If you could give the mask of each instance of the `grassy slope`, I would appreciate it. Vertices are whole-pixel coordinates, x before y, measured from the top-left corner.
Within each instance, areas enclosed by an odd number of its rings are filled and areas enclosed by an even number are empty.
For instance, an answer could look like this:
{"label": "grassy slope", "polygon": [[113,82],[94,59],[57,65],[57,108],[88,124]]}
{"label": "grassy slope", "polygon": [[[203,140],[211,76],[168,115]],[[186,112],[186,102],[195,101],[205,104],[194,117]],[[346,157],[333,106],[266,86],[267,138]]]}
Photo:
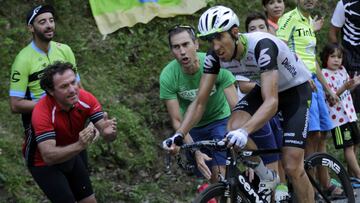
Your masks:
{"label": "grassy slope", "polygon": [[[104,41],[98,31],[92,17],[88,2],[79,0],[67,1],[55,1],[46,1],[53,4],[58,12],[56,41],[67,43],[71,46],[75,54],[84,87],[95,94],[108,112],[119,119],[119,136],[116,142],[110,145],[100,142],[91,146],[89,151],[92,179],[98,199],[102,202],[139,202],[147,200],[151,202],[169,202],[175,199],[179,201],[188,202],[187,196],[193,193],[194,187],[192,180],[177,172],[170,176],[162,174],[162,165],[163,155],[157,143],[171,133],[169,122],[163,105],[158,100],[158,76],[162,68],[171,58],[167,45],[167,29],[175,24],[182,23],[197,24],[197,20],[202,10],[191,16],[181,16],[165,19],[156,18],[147,24],[138,24],[131,28],[124,28],[110,35]],[[0,40],[3,47],[0,51],[0,99],[0,173],[0,186],[4,185],[11,198],[6,201],[27,202],[38,202],[44,198],[25,169],[20,151],[22,140],[22,133],[19,115],[10,114],[8,103],[9,71],[15,56],[29,41],[30,37],[24,26],[25,13],[33,4],[26,1],[17,0],[11,1],[0,1],[2,5],[0,9]],[[209,5],[219,3],[232,7],[240,15],[242,26],[248,11],[261,10],[261,1],[233,0],[210,1]],[[329,4],[323,5],[321,10],[326,11],[327,23],[335,0],[331,0]],[[167,192],[170,184],[187,184],[186,190],[171,186],[171,192]],[[319,35],[320,45],[326,40],[326,31],[321,31]],[[295,4],[290,2],[289,7]]]}

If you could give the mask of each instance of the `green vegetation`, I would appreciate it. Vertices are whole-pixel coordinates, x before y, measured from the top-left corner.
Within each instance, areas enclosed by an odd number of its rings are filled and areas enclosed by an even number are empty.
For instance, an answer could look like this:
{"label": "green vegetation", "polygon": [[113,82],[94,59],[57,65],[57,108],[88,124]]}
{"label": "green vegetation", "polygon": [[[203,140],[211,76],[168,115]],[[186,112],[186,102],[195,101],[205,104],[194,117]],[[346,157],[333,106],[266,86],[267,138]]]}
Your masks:
{"label": "green vegetation", "polygon": [[[81,75],[83,86],[97,96],[110,116],[118,118],[119,128],[118,138],[113,144],[107,144],[100,140],[89,147],[90,166],[92,181],[99,202],[189,202],[195,190],[194,180],[180,172],[173,166],[174,171],[172,175],[164,175],[163,170],[163,159],[164,154],[158,144],[172,132],[167,114],[163,105],[158,98],[159,85],[158,78],[161,69],[171,58],[167,43],[167,31],[172,25],[189,23],[196,26],[198,18],[205,8],[191,16],[180,16],[164,19],[156,18],[147,24],[138,24],[131,28],[124,28],[110,35],[104,40],[98,31],[91,13],[88,1],[77,0],[67,1],[58,1],[50,0],[45,2],[52,4],[57,9],[57,35],[55,40],[70,45],[76,56],[79,71]],[[11,65],[17,53],[32,39],[26,29],[25,22],[26,11],[35,4],[18,0],[8,1],[0,0],[1,5],[0,12],[0,38],[2,49],[0,49],[0,121],[0,188],[5,189],[6,197],[2,196],[0,191],[0,202],[40,202],[46,199],[42,194],[25,168],[21,153],[23,134],[19,115],[11,114],[8,103],[9,77]],[[240,15],[242,31],[246,13],[255,10],[262,10],[261,1],[233,0],[210,1],[208,5],[222,4],[233,8]],[[320,45],[325,43],[330,14],[337,0],[329,0],[319,10],[319,14],[325,13],[326,20],[324,28],[319,34]],[[291,8],[296,4],[289,2],[287,6]],[[206,50],[204,45],[201,50]]]}

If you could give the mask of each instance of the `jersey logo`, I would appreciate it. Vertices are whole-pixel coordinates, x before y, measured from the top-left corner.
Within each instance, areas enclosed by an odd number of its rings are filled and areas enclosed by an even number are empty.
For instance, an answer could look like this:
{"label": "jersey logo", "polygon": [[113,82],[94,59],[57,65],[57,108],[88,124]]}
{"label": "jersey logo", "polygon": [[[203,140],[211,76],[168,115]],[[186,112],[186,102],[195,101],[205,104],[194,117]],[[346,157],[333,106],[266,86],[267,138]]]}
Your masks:
{"label": "jersey logo", "polygon": [[20,81],[20,79],[16,77],[21,75],[20,74],[18,71],[14,71],[14,74],[13,72],[11,79],[13,80],[11,81],[15,83]]}
{"label": "jersey logo", "polygon": [[208,69],[212,69],[210,68],[214,67],[215,63],[216,63],[216,59],[211,55],[207,55],[204,62],[204,68]]}
{"label": "jersey logo", "polygon": [[262,67],[263,67],[269,64],[271,60],[270,56],[266,53],[269,49],[270,48],[264,48],[266,49],[262,49],[260,52],[260,56],[258,62],[259,66]]}

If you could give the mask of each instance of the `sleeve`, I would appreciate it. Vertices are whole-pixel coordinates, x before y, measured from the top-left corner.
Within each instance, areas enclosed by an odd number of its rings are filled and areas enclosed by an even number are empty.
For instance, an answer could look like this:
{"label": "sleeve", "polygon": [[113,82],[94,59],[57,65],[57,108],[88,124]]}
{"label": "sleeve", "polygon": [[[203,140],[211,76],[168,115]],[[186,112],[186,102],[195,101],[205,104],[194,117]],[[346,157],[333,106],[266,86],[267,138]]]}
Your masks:
{"label": "sleeve", "polygon": [[228,70],[224,69],[220,69],[220,71],[218,77],[217,77],[219,81],[220,85],[223,88],[221,89],[225,89],[231,85],[236,81],[235,76]]}
{"label": "sleeve", "polygon": [[167,100],[173,99],[177,99],[177,91],[174,84],[175,84],[175,80],[173,76],[172,78],[172,74],[174,74],[173,70],[172,72],[169,66],[166,66],[163,70],[160,76],[160,99]]}
{"label": "sleeve", "polygon": [[256,46],[255,47],[255,59],[260,69],[260,73],[262,73],[269,70],[274,70],[278,69],[277,59],[279,51],[277,46],[274,41],[268,38],[264,38],[257,42]]}
{"label": "sleeve", "polygon": [[32,114],[32,124],[35,134],[35,139],[37,143],[40,143],[47,140],[51,139],[55,139],[56,134],[55,133],[54,128],[51,117],[51,113],[43,104],[43,102],[40,102],[36,104]]}
{"label": "sleeve", "polygon": [[204,66],[203,73],[210,74],[218,74],[220,69],[220,60],[218,56],[216,55],[215,51],[211,50],[206,53],[206,54],[204,62]]}
{"label": "sleeve", "polygon": [[29,65],[26,60],[22,57],[18,55],[15,60],[13,64],[11,69],[10,82],[10,88],[9,95],[13,97],[17,97],[24,98],[25,96],[28,84],[29,70]]}
{"label": "sleeve", "polygon": [[89,114],[90,116],[89,118],[91,122],[95,123],[100,120],[103,119],[104,115],[101,104],[100,104],[95,96],[88,92],[88,97],[90,106],[90,110]]}
{"label": "sleeve", "polygon": [[333,15],[331,19],[331,24],[336,27],[340,28],[343,27],[343,26],[345,22],[345,11],[344,6],[342,1],[340,0],[337,4],[337,5],[334,11]]}
{"label": "sleeve", "polygon": [[295,28],[294,25],[291,21],[292,21],[291,15],[284,15],[284,16],[280,18],[278,22],[278,26],[279,26],[276,32],[276,36],[280,39],[284,41],[289,41],[290,37],[292,33]]}

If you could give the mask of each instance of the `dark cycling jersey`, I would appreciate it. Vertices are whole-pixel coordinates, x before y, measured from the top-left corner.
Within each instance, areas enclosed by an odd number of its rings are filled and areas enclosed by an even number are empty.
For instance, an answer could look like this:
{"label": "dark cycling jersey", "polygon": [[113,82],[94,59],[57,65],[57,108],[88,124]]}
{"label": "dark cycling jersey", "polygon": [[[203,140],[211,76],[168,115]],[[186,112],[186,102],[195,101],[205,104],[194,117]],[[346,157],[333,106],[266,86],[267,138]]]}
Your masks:
{"label": "dark cycling jersey", "polygon": [[285,43],[271,34],[260,32],[256,32],[252,33],[242,34],[241,33],[239,43],[243,43],[246,52],[240,61],[235,60],[235,59],[229,62],[221,61],[215,53],[214,51],[208,52],[205,60],[204,73],[218,74],[221,66],[228,69],[236,76],[240,75],[250,79],[260,85],[260,74],[270,70],[278,70],[279,75],[278,84],[279,93],[280,92],[296,86],[302,84],[310,79],[311,75],[303,63],[288,47]]}
{"label": "dark cycling jersey", "polygon": [[56,139],[56,146],[65,146],[74,143],[78,141],[79,133],[84,127],[87,119],[89,118],[91,122],[95,123],[104,117],[101,106],[95,97],[90,93],[80,88],[79,93],[79,100],[70,111],[66,111],[62,110],[53,97],[47,95],[38,102],[33,111],[32,120],[32,125],[34,129],[35,137],[31,136],[26,138],[26,142],[24,143],[23,150],[24,155],[29,165],[40,166],[46,165],[43,160],[41,155],[37,147],[38,143],[51,139]]}

